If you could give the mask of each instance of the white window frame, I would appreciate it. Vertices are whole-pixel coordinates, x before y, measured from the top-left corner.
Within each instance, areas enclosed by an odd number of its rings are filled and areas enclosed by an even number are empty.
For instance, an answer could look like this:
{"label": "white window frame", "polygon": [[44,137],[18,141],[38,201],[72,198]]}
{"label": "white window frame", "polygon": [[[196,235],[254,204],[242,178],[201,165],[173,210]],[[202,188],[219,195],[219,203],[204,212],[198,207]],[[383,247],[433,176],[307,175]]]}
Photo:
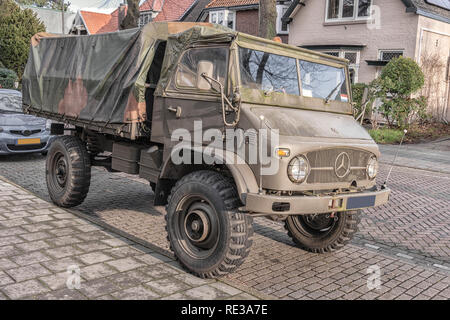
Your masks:
{"label": "white window frame", "polygon": [[217,18],[219,14],[219,13],[223,13],[223,20],[222,25],[226,27],[228,27],[228,22],[229,16],[232,16],[233,18],[232,30],[236,30],[236,13],[237,12],[225,9],[224,10],[220,10],[212,11],[209,12],[209,22],[212,23],[217,24]]}
{"label": "white window frame", "polygon": [[[140,13],[138,21],[138,26],[139,28],[143,26],[149,22],[150,22],[152,17],[153,17],[152,11],[145,11]],[[143,18],[146,17],[146,19]],[[147,21],[144,21],[145,20]]]}
{"label": "white window frame", "polygon": [[282,20],[281,20],[285,12],[289,7],[289,5],[279,4],[277,4],[276,7],[277,12],[276,29],[277,34],[289,34],[289,24],[287,24],[287,30],[283,31],[282,28]]}
{"label": "white window frame", "polygon": [[362,17],[358,17],[357,15],[359,7],[359,0],[354,0],[355,2],[353,12],[353,16],[344,18],[342,17],[343,11],[343,7],[344,1],[342,0],[338,0],[339,2],[339,9],[338,18],[328,18],[328,14],[329,4],[331,0],[326,0],[325,17],[325,22],[339,22],[360,21],[365,21],[371,19],[371,12],[372,12],[371,8],[373,5],[373,1],[375,0],[369,0],[371,1],[369,9],[369,16]]}
{"label": "white window frame", "polygon": [[382,60],[383,53],[401,52],[402,54],[402,56],[404,56],[405,50],[403,49],[379,49],[378,52],[378,60]]}
{"label": "white window frame", "polygon": [[327,49],[321,51],[321,52],[326,53],[339,53],[339,58],[345,58],[345,54],[348,53],[356,53],[356,63],[350,63],[349,65],[349,69],[353,69],[355,72],[354,79],[354,83],[358,83],[358,76],[360,64],[360,60],[361,52],[360,50],[356,50],[336,49],[325,50]]}

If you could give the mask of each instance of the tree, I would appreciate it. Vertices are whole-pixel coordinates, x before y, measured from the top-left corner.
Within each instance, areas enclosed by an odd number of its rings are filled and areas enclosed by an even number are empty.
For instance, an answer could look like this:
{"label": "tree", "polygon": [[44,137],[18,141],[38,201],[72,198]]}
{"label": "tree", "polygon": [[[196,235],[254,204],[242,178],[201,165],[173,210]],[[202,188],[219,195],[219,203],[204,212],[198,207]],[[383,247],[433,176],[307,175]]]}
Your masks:
{"label": "tree", "polygon": [[276,0],[259,0],[259,21],[258,36],[269,39],[273,39],[277,35],[276,30],[276,21],[277,17],[276,4]]}
{"label": "tree", "polygon": [[120,25],[120,30],[127,29],[135,28],[138,26],[139,16],[140,15],[139,8],[139,0],[127,0],[127,4],[128,8],[127,9],[127,13]]}
{"label": "tree", "polygon": [[16,72],[20,79],[21,79],[24,68],[27,61],[30,45],[30,39],[36,33],[45,31],[45,26],[37,17],[33,11],[29,9],[23,10],[12,0],[0,0],[0,60],[5,67]]}
{"label": "tree", "polygon": [[[32,5],[32,6],[48,8],[56,10],[61,10],[62,2],[62,0],[16,0],[17,3],[23,5]],[[67,1],[64,1],[64,9],[66,12],[71,3]]]}

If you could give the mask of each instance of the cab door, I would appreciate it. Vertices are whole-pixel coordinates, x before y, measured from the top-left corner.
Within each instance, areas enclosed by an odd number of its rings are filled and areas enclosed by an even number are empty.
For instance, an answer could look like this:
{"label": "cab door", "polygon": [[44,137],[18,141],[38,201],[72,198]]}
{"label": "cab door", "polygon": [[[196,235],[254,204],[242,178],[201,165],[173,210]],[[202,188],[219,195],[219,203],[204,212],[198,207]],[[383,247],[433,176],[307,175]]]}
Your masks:
{"label": "cab door", "polygon": [[153,116],[152,141],[164,143],[166,147],[169,145],[173,146],[180,141],[171,141],[175,130],[180,129],[184,129],[188,131],[193,142],[194,134],[202,137],[205,130],[213,128],[222,130],[224,126],[222,114],[221,96],[217,85],[212,84],[211,88],[207,89],[199,89],[197,84],[199,80],[198,67],[200,62],[209,61],[212,66],[212,77],[216,80],[221,82],[225,89],[227,81],[228,60],[229,54],[229,47],[225,46],[216,46],[214,47],[199,47],[187,49],[183,54],[178,64],[176,71],[173,75],[166,91],[166,96],[162,97],[155,97],[155,107]]}

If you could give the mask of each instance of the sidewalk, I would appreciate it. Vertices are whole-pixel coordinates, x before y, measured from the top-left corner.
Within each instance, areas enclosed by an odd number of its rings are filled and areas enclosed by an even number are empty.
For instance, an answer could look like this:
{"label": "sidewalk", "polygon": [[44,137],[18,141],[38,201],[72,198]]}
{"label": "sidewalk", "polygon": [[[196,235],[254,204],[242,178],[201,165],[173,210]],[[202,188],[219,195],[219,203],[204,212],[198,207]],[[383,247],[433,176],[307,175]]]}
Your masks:
{"label": "sidewalk", "polygon": [[405,144],[399,147],[398,145],[379,145],[381,153],[381,162],[391,164],[398,149],[398,155],[394,165],[398,166],[402,166],[450,174],[450,137],[449,139],[433,142],[421,144]]}
{"label": "sidewalk", "polygon": [[0,176],[0,300],[7,299],[257,299],[241,290],[216,280],[204,280],[193,276],[182,270],[177,262],[167,257],[80,218],[69,212],[40,199],[27,191],[8,182]]}

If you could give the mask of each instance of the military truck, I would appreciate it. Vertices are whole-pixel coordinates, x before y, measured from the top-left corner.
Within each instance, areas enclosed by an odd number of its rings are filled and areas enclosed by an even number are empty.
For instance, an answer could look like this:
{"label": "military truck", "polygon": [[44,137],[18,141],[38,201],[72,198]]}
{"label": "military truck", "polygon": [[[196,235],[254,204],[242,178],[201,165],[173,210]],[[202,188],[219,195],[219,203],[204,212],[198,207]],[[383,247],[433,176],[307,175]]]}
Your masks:
{"label": "military truck", "polygon": [[81,204],[89,191],[92,166],[102,166],[111,171],[121,171],[147,179],[154,190],[154,205],[166,205],[166,228],[171,249],[183,267],[200,277],[219,277],[234,271],[248,255],[252,242],[254,217],[267,217],[284,222],[289,235],[300,248],[317,253],[326,253],[342,248],[356,232],[362,209],[381,205],[388,201],[390,189],[375,186],[380,151],[369,135],[353,118],[348,67],[346,60],[238,32],[208,23],[154,22],[137,29],[86,36],[67,36],[39,33],[33,37],[28,61],[23,78],[23,111],[67,124],[52,124],[51,133],[59,135],[52,145],[46,158],[46,180],[50,197],[57,206],[71,207]]}

